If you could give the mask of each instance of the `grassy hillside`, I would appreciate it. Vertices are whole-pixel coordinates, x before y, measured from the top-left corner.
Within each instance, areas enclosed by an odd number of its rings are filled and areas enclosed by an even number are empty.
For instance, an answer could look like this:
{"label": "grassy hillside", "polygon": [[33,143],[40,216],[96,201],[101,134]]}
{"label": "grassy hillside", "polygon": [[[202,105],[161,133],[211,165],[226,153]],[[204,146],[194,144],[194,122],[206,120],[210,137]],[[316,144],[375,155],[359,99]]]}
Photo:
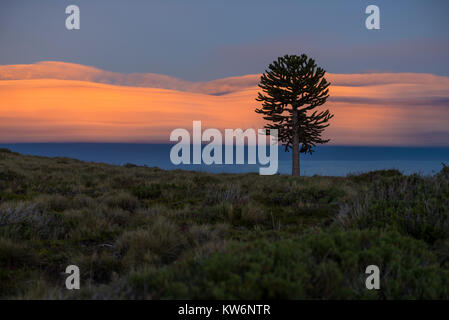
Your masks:
{"label": "grassy hillside", "polygon": [[[169,298],[241,298],[245,299],[278,298],[370,299],[449,298],[449,166],[433,177],[405,176],[394,170],[373,172],[344,178],[320,177],[260,176],[256,174],[213,174],[179,171],[165,171],[155,168],[88,163],[72,159],[25,156],[1,149],[0,157],[0,298],[81,298],[85,299],[130,298],[164,299]],[[65,267],[71,264],[79,265],[81,273],[81,290],[65,290]],[[365,267],[371,264],[379,265],[381,272],[381,290],[367,290],[365,286]]]}

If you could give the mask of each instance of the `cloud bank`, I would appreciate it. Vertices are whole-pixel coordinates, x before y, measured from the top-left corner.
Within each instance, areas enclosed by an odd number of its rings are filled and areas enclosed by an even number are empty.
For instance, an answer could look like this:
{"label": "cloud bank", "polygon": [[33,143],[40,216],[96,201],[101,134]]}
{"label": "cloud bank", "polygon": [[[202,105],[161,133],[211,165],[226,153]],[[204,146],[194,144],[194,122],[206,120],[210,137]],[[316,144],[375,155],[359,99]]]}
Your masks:
{"label": "cloud bank", "polygon": [[[176,128],[191,128],[192,120],[202,120],[204,127],[225,128],[263,128],[264,120],[253,110],[259,105],[255,100],[258,91],[257,84],[261,75],[247,75],[204,82],[191,82],[159,74],[124,74],[102,70],[92,67],[62,62],[41,62],[29,65],[0,65],[0,142],[56,142],[71,141],[120,142],[166,142],[172,130]],[[347,145],[418,145],[449,146],[449,78],[430,74],[406,73],[372,73],[368,74],[328,74],[327,78],[332,83],[329,101],[326,106],[336,115],[326,133],[332,144]]]}

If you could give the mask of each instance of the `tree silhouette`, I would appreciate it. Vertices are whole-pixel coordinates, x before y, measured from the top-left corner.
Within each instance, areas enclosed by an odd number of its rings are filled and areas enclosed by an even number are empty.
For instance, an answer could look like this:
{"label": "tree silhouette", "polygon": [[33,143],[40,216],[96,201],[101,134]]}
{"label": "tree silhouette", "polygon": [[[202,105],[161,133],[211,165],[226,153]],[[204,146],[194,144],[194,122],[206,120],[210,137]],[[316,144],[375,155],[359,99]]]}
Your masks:
{"label": "tree silhouette", "polygon": [[318,112],[315,108],[323,105],[329,96],[328,92],[329,82],[324,78],[325,70],[317,66],[314,60],[303,54],[301,56],[293,55],[285,55],[272,62],[261,78],[259,85],[263,92],[258,94],[257,101],[262,102],[262,108],[254,110],[264,115],[263,118],[272,122],[264,127],[268,129],[278,129],[278,140],[284,145],[287,152],[292,148],[292,176],[300,176],[300,153],[308,153],[312,154],[314,145],[330,142],[321,138],[321,134],[329,125],[328,121],[334,116],[327,110]]}

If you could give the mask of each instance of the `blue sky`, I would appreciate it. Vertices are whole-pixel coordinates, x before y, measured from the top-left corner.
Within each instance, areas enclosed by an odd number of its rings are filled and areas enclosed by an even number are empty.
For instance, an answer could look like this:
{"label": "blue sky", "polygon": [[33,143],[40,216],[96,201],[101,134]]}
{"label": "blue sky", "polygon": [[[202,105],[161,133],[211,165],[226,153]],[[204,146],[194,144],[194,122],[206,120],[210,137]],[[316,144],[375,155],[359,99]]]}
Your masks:
{"label": "blue sky", "polygon": [[[93,66],[108,70],[127,73],[136,72],[152,72],[174,76],[187,80],[209,80],[230,76],[262,72],[275,57],[288,53],[307,53],[329,72],[338,73],[351,73],[375,71],[402,72],[426,72],[449,76],[449,18],[449,1],[441,0],[420,1],[382,0],[358,1],[354,0],[308,1],[219,0],[164,1],[72,0],[68,1],[34,0],[2,0],[0,4],[0,64],[23,64],[46,60],[66,61]],[[81,13],[81,29],[74,31],[65,30],[65,7],[71,4],[79,5]],[[381,30],[367,30],[364,25],[366,16],[365,7],[370,4],[379,5],[381,12]]]}

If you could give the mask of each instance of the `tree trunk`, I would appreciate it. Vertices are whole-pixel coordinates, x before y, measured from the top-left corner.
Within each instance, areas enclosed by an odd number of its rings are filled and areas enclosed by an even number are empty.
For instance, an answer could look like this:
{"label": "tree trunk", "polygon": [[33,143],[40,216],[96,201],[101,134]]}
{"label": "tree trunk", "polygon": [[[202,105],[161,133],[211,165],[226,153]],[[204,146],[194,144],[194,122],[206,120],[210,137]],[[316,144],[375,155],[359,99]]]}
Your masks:
{"label": "tree trunk", "polygon": [[298,112],[296,108],[293,108],[293,128],[294,132],[293,136],[292,157],[292,176],[300,176],[300,169],[299,140],[298,119]]}

